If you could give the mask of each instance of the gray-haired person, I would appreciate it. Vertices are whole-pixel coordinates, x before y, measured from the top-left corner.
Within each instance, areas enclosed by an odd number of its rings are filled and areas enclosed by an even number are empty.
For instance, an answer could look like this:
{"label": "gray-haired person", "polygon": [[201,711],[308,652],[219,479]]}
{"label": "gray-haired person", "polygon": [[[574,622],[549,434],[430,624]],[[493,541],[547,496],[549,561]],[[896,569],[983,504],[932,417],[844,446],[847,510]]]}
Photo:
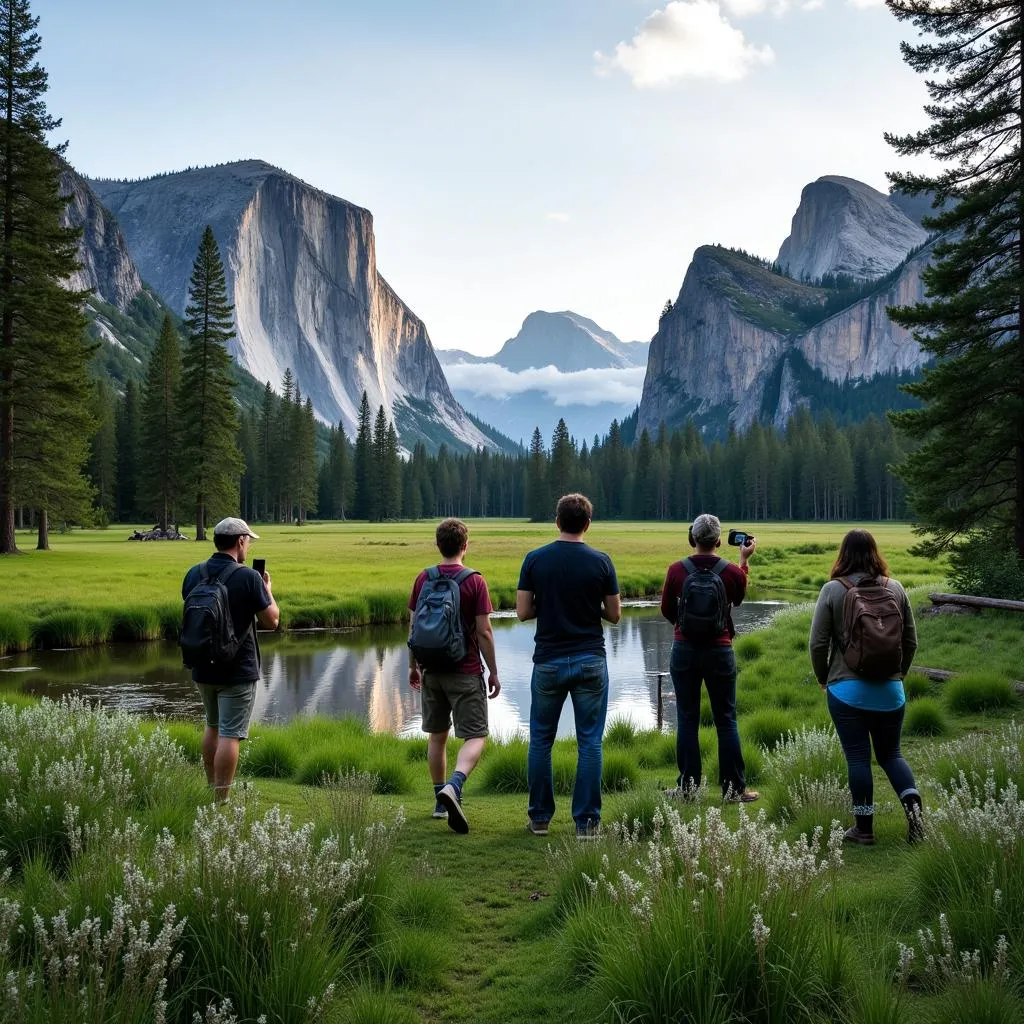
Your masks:
{"label": "gray-haired person", "polygon": [[741,604],[746,592],[749,560],[757,546],[753,537],[739,551],[739,566],[728,562],[716,553],[721,543],[721,523],[717,517],[703,513],[696,518],[687,536],[695,554],[669,565],[661,597],[661,614],[675,626],[669,671],[676,694],[677,718],[677,759],[679,774],[676,787],[666,794],[686,798],[692,796],[702,781],[702,765],[698,736],[702,685],[706,685],[718,738],[719,781],[725,800],[747,803],[758,799],[759,793],[746,789],[744,764],[736,718],[736,662],[731,640],[736,636],[730,609]]}
{"label": "gray-haired person", "polygon": [[196,587],[213,579],[219,580],[227,590],[227,599],[235,637],[240,641],[235,655],[228,661],[216,661],[193,668],[192,675],[204,705],[206,726],[202,746],[202,756],[207,778],[217,800],[227,800],[237,767],[240,741],[246,739],[260,673],[260,656],[255,623],[267,629],[276,629],[280,619],[279,607],[273,598],[269,573],[260,574],[244,565],[251,541],[259,538],[242,519],[231,517],[219,521],[212,532],[216,552],[206,562],[192,567],[183,579],[182,596],[186,602]]}

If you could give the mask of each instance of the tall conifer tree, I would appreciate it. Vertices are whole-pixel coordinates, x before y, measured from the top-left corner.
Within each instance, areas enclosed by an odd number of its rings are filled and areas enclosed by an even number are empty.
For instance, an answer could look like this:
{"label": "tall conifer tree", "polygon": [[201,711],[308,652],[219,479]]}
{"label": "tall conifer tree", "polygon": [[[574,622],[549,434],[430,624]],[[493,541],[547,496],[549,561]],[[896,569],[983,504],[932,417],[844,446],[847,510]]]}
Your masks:
{"label": "tall conifer tree", "polygon": [[61,123],[48,114],[43,97],[47,89],[47,73],[36,60],[41,43],[27,0],[0,0],[0,293],[0,553],[15,553],[15,506],[32,502],[43,511],[60,503],[73,515],[89,491],[81,472],[88,453],[90,391],[85,368],[92,349],[85,339],[81,294],[67,291],[61,286],[77,268],[76,247],[78,233],[61,225],[66,203],[59,191],[57,154],[46,146],[46,135]]}
{"label": "tall conifer tree", "polygon": [[936,365],[906,389],[924,403],[922,408],[896,414],[893,421],[918,443],[899,470],[911,489],[911,503],[933,552],[950,546],[959,536],[982,526],[1011,530],[1018,557],[1024,561],[1024,168],[1022,164],[1022,129],[1024,125],[1024,69],[1021,62],[1024,15],[1019,0],[888,0],[888,7],[900,21],[911,21],[925,41],[902,44],[904,59],[916,71],[928,75],[930,125],[916,134],[886,138],[902,156],[928,155],[948,167],[936,174],[891,173],[892,183],[910,194],[934,193],[939,209],[924,225],[943,234],[923,275],[928,301],[892,311],[894,321],[912,329],[923,347],[937,358]]}
{"label": "tall conifer tree", "polygon": [[117,489],[116,514],[118,521],[133,521],[137,514],[137,497],[140,466],[141,414],[138,383],[130,377],[125,383],[124,398],[118,403],[116,423],[117,437]]}
{"label": "tall conifer tree", "polygon": [[372,500],[371,496],[373,449],[372,419],[367,393],[364,389],[361,400],[358,417],[354,459],[355,494],[354,509],[354,517],[360,519],[372,519]]}
{"label": "tall conifer tree", "polygon": [[180,402],[186,485],[195,505],[196,541],[206,540],[206,518],[230,511],[237,505],[239,479],[245,466],[236,441],[239,426],[238,415],[233,395],[235,385],[226,344],[234,335],[232,316],[233,308],[228,301],[224,268],[212,230],[208,225],[203,234],[193,267],[185,322],[187,337],[183,358],[181,398]]}
{"label": "tall conifer tree", "polygon": [[178,409],[181,374],[181,355],[178,334],[170,315],[166,315],[156,344],[151,354],[142,391],[141,429],[144,451],[139,474],[140,506],[148,514],[157,516],[160,529],[167,531],[178,498],[182,468],[180,446],[181,424]]}

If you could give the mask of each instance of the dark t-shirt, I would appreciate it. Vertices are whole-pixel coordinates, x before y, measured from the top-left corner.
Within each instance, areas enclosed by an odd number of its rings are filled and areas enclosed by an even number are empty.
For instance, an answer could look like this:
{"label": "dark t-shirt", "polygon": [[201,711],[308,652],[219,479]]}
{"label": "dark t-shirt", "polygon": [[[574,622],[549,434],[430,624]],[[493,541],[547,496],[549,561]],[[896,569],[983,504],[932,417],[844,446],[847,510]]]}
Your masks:
{"label": "dark t-shirt", "polygon": [[[730,563],[724,571],[722,577],[730,607],[727,611],[725,628],[714,644],[724,646],[730,645],[735,632],[730,609],[740,605],[745,597],[747,582],[747,568]],[[662,615],[674,625],[674,636],[676,640],[685,639],[676,624],[678,616],[678,605],[688,573],[682,563],[678,561],[669,566],[662,593],[661,604]],[[698,568],[711,568],[718,562],[719,554],[695,555],[690,556]]]}
{"label": "dark t-shirt", "polygon": [[601,614],[603,598],[620,593],[615,570],[610,556],[581,542],[557,540],[527,554],[522,566],[518,589],[535,594],[537,619],[534,662],[543,663],[563,656],[586,653],[605,655],[604,637]]}
{"label": "dark t-shirt", "polygon": [[[459,674],[474,675],[482,675],[483,667],[481,661],[475,621],[476,616],[490,614],[493,610],[486,582],[482,575],[478,573],[468,577],[460,585],[460,613],[467,642],[467,654],[465,659],[451,671]],[[421,589],[427,577],[424,569],[415,580],[408,606],[410,611],[414,611]],[[454,577],[466,567],[459,565],[440,564],[436,566],[443,575]]]}
{"label": "dark t-shirt", "polygon": [[[249,567],[243,566],[232,572],[225,582],[236,637],[245,636],[235,657],[231,662],[221,665],[205,666],[192,670],[193,679],[198,683],[226,685],[259,681],[260,675],[260,658],[254,616],[271,605],[271,598],[259,573]],[[217,552],[208,561],[210,576],[225,572],[225,566],[233,561],[232,556]],[[182,587],[183,601],[200,580],[200,566],[196,565],[189,570],[184,579]]]}

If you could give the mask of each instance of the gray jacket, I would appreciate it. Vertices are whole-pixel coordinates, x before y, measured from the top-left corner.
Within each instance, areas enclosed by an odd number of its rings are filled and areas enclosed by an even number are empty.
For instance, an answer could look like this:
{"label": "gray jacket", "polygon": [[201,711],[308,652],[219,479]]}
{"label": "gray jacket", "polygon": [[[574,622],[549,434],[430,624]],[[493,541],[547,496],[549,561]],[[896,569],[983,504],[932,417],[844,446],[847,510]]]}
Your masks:
{"label": "gray jacket", "polygon": [[[818,682],[830,684],[854,676],[843,658],[842,649],[844,606],[846,589],[839,580],[831,580],[823,586],[816,603],[811,628],[809,647],[813,671]],[[902,656],[901,676],[905,676],[911,665],[918,645],[916,627],[912,609],[904,588],[897,580],[889,579],[887,586],[901,604],[904,622],[902,640]],[[853,582],[859,582],[863,574],[853,574],[848,578]]]}

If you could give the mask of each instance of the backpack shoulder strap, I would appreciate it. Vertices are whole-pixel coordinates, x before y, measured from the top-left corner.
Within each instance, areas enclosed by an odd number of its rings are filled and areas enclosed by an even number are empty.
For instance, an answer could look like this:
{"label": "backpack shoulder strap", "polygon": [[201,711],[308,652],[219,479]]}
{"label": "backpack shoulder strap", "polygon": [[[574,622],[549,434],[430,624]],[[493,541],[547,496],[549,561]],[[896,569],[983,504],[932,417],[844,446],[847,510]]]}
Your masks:
{"label": "backpack shoulder strap", "polygon": [[435,565],[428,567],[425,571],[426,579],[430,581],[434,581],[440,578],[440,569]]}
{"label": "backpack shoulder strap", "polygon": [[215,575],[219,582],[224,583],[238,570],[242,568],[242,564],[232,560],[233,561],[225,566]]}
{"label": "backpack shoulder strap", "polygon": [[480,575],[479,571],[469,568],[464,567],[454,578],[454,580],[457,585],[461,585],[465,580],[474,575]]}
{"label": "backpack shoulder strap", "polygon": [[209,562],[204,562],[199,564],[199,582],[202,584],[209,583],[210,577]]}
{"label": "backpack shoulder strap", "polygon": [[726,559],[720,557],[715,565],[713,566],[711,571],[717,576],[721,577],[730,564]]}
{"label": "backpack shoulder strap", "polygon": [[858,586],[846,577],[837,577],[838,582],[840,582],[846,591],[849,591],[856,588],[854,587]]}
{"label": "backpack shoulder strap", "polygon": [[682,567],[686,570],[687,574],[693,574],[699,571],[691,557],[686,557],[681,561]]}

